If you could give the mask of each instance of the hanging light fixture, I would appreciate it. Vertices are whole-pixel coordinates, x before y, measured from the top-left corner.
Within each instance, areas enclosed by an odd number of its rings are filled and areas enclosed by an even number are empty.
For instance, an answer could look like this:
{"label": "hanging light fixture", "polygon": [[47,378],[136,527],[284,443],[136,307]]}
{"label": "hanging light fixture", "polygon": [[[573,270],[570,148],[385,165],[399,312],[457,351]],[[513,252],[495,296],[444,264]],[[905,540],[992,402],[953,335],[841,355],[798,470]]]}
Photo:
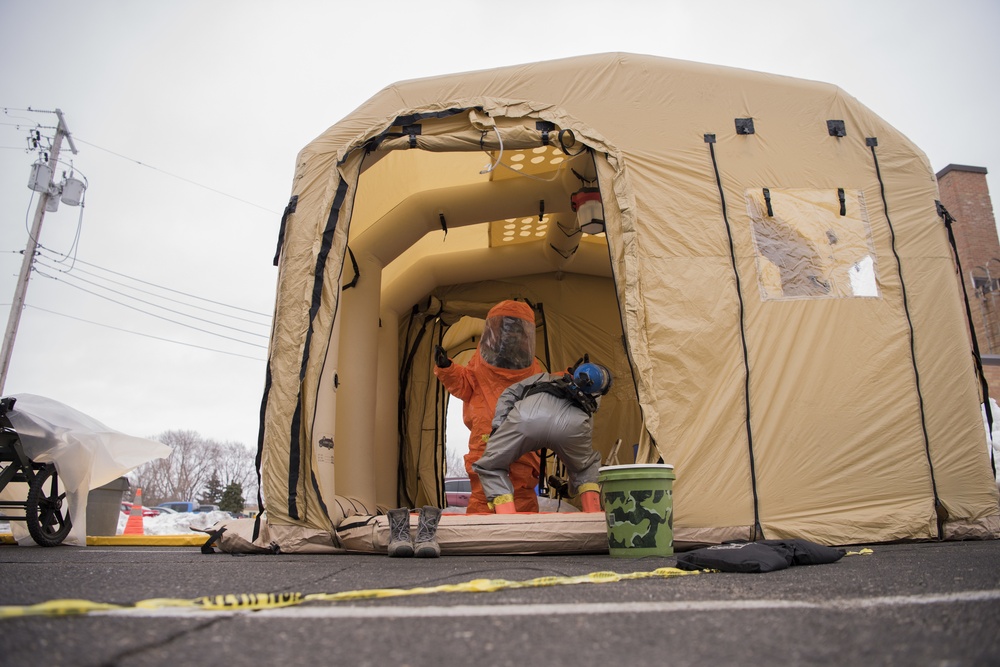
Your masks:
{"label": "hanging light fixture", "polygon": [[605,223],[601,196],[599,188],[586,186],[571,195],[571,209],[576,213],[578,225],[583,232],[589,234],[599,234],[605,232]]}

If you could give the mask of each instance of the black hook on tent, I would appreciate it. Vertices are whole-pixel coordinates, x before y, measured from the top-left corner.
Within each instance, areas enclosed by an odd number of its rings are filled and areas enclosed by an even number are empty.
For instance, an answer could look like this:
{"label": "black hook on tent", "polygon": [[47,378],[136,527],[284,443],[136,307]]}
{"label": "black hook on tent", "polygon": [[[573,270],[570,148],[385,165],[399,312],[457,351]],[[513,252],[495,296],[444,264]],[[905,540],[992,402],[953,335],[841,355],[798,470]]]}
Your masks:
{"label": "black hook on tent", "polygon": [[354,272],[354,277],[351,282],[344,286],[342,291],[346,291],[346,290],[356,286],[359,280],[360,276],[359,266],[354,255],[349,246],[347,249],[349,254]]}
{"label": "black hook on tent", "polygon": [[295,212],[297,207],[298,195],[293,195],[287,204],[281,219],[278,238],[277,242],[277,246],[273,260],[273,265],[278,266],[285,235],[288,217]]}
{"label": "black hook on tent", "polygon": [[589,186],[597,181],[596,177],[593,179],[589,179],[585,177],[575,170],[576,169],[571,168],[572,173],[579,179],[584,186]]}
{"label": "black hook on tent", "polygon": [[574,255],[578,249],[578,246],[575,247],[567,253],[561,252],[554,244],[549,244],[550,248],[554,251],[564,259],[568,259]]}
{"label": "black hook on tent", "polygon": [[448,231],[446,220],[443,212],[439,212],[439,219],[440,225],[444,233],[444,238],[446,239]]}

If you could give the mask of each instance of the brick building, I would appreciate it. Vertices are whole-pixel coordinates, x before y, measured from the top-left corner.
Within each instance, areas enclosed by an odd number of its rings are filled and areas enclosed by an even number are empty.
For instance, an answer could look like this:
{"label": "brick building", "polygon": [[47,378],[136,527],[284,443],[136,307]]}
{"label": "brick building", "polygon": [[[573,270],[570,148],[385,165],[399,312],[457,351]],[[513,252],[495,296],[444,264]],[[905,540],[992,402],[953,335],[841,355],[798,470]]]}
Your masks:
{"label": "brick building", "polygon": [[953,229],[963,273],[961,277],[968,295],[973,321],[991,396],[1000,401],[1000,243],[986,179],[987,168],[950,164],[937,173],[941,202],[954,218]]}

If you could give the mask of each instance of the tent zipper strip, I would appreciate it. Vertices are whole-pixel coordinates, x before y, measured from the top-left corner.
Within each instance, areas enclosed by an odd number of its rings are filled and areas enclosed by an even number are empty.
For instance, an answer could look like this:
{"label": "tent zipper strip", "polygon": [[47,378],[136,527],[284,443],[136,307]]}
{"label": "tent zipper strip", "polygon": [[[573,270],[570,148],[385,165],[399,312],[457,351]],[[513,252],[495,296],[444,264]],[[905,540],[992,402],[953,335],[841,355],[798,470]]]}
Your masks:
{"label": "tent zipper strip", "polygon": [[971,335],[974,363],[977,375],[981,388],[989,436],[991,468],[995,479],[997,471],[992,438],[994,420],[993,415],[988,382],[985,376],[980,349],[973,320],[971,307],[964,278],[964,272],[961,265],[957,244],[952,225],[956,221],[947,210],[940,201],[936,201],[937,212],[942,219],[946,227],[950,244],[952,248],[958,274],[963,278],[959,281],[961,285],[969,330]]}
{"label": "tent zipper strip", "polygon": [[[435,394],[434,457],[437,463],[435,471],[435,485],[436,499],[442,508],[446,506],[446,492],[444,479],[446,474],[447,463],[446,444],[448,395],[442,383],[436,382],[437,388]],[[443,339],[443,326],[440,320],[435,318],[432,329],[438,332],[437,337],[439,341]],[[418,450],[418,469],[419,471],[420,450]],[[422,440],[420,444],[422,449]]]}
{"label": "tent zipper strip", "polygon": [[912,320],[909,307],[905,282],[903,278],[901,259],[897,251],[895,231],[889,213],[884,183],[880,169],[875,148],[878,144],[877,137],[867,137],[866,144],[870,149],[879,186],[883,209],[890,234],[891,248],[896,261],[904,311],[908,327],[910,352],[916,387],[921,425],[925,448],[925,455],[927,460],[932,487],[938,532],[937,539],[943,539],[944,533],[944,523],[947,513],[941,502],[937,489],[933,463],[929,446],[929,435],[927,429],[924,403],[920,383],[920,379],[915,350],[915,340]]}
{"label": "tent zipper strip", "polygon": [[288,514],[291,519],[302,520],[298,513],[297,492],[301,462],[302,383],[307,371],[310,354],[310,349],[315,320],[322,300],[322,290],[326,264],[339,218],[339,213],[347,194],[348,182],[340,177],[336,194],[323,232],[321,245],[314,269],[314,278],[311,302],[309,313],[309,322],[303,347],[296,404],[292,417],[289,438]]}
{"label": "tent zipper strip", "polygon": [[726,229],[739,306],[741,342],[745,375],[744,390],[746,421],[745,421],[750,467],[754,517],[754,529],[753,540],[765,538],[760,520],[755,460],[751,421],[750,386],[750,374],[749,359],[745,323],[745,306],[742,293],[741,281],[735,253],[735,245],[729,220],[723,185],[714,148],[715,134],[705,134],[705,141],[709,146],[712,163],[721,203],[722,214]]}
{"label": "tent zipper strip", "polygon": [[406,481],[406,461],[403,449],[408,429],[408,423],[406,411],[407,401],[407,393],[413,361],[424,336],[427,332],[427,326],[438,315],[425,315],[411,343],[411,333],[418,315],[415,306],[411,313],[407,329],[406,342],[409,347],[405,349],[399,376],[398,414],[397,435],[400,448],[397,467],[397,501],[403,506],[408,507],[412,505],[413,498],[408,495]]}
{"label": "tent zipper strip", "polygon": [[258,501],[258,512],[254,522],[253,537],[254,542],[259,537],[261,517],[264,513],[265,509],[262,493],[262,455],[264,447],[265,418],[268,402],[268,398],[272,383],[271,358],[269,353],[265,373],[265,386],[261,402],[258,437],[258,444],[255,463],[258,485],[257,497]]}
{"label": "tent zipper strip", "polygon": [[[552,372],[549,341],[547,326],[547,322],[543,303],[537,303],[537,310],[540,315],[543,338],[545,359],[545,365],[548,372]],[[548,453],[547,448],[543,448],[539,453],[540,459],[538,481],[539,491],[544,494],[548,492],[549,488],[547,479],[546,460]],[[540,206],[545,204],[541,201]],[[535,304],[531,304],[534,309]]]}
{"label": "tent zipper strip", "polygon": [[[342,188],[345,192],[349,187],[342,177],[327,224],[327,229],[324,233],[321,253],[328,253],[332,247],[334,233],[338,224],[346,194],[342,194]],[[322,272],[317,268],[313,294],[314,306],[310,311],[310,337],[314,320],[322,295],[322,285],[326,259],[324,259]],[[310,468],[310,480],[324,517],[329,517],[328,506],[324,498],[314,471]],[[369,152],[364,152],[359,162],[357,175],[354,180],[355,186],[352,193],[353,198],[357,193],[357,184],[364,169],[364,164]],[[361,275],[355,258],[348,245],[346,250],[350,254],[355,274],[350,286],[356,285]],[[318,390],[313,403],[313,419],[309,428],[310,437],[314,430],[319,396]],[[326,348],[324,352],[320,373],[328,361],[330,349],[328,331]],[[334,312],[331,321],[331,331],[340,305],[341,298],[339,294],[335,300]],[[340,270],[336,284],[341,284],[345,266],[343,254],[340,259]],[[336,372],[334,377],[335,389],[337,385]],[[300,379],[305,376],[300,373]],[[337,213],[333,213],[334,208]]]}

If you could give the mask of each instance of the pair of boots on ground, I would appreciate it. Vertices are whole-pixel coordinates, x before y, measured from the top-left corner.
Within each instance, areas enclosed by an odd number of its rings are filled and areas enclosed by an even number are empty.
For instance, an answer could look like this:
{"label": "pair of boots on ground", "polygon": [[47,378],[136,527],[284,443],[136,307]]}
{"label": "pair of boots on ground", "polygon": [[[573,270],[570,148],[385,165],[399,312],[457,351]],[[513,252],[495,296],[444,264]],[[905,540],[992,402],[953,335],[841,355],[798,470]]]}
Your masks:
{"label": "pair of boots on ground", "polygon": [[440,556],[440,547],[435,539],[436,532],[441,514],[441,508],[429,506],[424,506],[419,511],[416,540],[411,541],[409,519],[410,510],[406,508],[399,508],[388,511],[390,537],[388,552],[389,557],[403,557],[436,558]]}

